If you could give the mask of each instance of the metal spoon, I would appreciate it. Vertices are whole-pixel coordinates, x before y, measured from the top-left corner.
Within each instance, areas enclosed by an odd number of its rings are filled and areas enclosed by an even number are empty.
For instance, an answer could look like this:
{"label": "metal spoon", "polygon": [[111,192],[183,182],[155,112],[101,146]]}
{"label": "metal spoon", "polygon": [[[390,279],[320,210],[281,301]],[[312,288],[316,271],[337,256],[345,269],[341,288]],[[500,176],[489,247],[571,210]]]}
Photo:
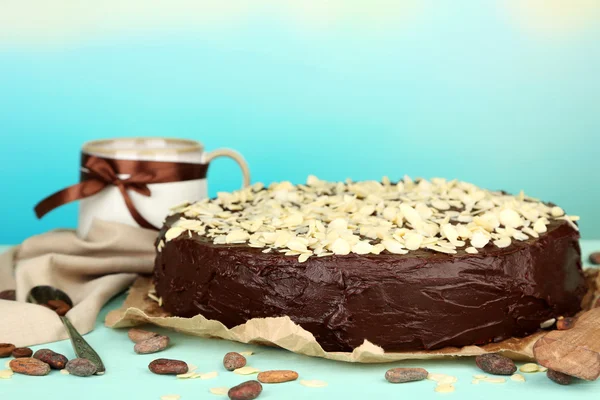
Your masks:
{"label": "metal spoon", "polygon": [[[87,359],[97,366],[97,370],[96,374],[104,374],[105,368],[100,357],[95,351],[78,332],[66,316],[59,316],[65,327],[69,335],[73,347],[77,357]],[[62,300],[73,308],[73,302],[65,292],[50,286],[37,286],[32,288],[27,297],[27,302],[42,305],[46,304],[51,300]]]}

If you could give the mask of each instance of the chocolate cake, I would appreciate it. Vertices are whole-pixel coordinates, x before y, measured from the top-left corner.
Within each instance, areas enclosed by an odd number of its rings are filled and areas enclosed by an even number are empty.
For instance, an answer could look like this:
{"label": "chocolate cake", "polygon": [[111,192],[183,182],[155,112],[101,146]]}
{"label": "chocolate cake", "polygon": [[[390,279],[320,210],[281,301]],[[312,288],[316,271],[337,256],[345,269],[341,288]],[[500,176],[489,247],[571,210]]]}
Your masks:
{"label": "chocolate cake", "polygon": [[310,176],[306,184],[277,183],[265,188],[260,184],[232,193],[220,193],[217,198],[174,207],[159,235],[154,276],[156,290],[168,312],[185,318],[199,315],[220,321],[230,328],[254,318],[287,316],[312,334],[326,351],[350,351],[368,340],[388,351],[408,351],[480,344],[531,334],[552,323],[553,318],[577,314],[585,289],[575,217],[567,216],[561,208],[526,196],[483,190],[469,183],[439,179],[413,181],[407,177],[397,183],[372,181],[337,183],[326,182]]}

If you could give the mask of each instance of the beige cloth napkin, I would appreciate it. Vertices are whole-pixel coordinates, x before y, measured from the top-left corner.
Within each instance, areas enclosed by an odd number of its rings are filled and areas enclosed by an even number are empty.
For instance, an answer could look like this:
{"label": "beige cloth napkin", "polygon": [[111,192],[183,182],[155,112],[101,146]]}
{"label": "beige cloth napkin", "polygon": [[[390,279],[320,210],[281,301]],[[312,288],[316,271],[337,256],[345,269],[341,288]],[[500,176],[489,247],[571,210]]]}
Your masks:
{"label": "beige cloth napkin", "polygon": [[50,285],[65,291],[71,298],[76,306],[66,315],[83,335],[93,329],[99,312],[105,303],[115,295],[126,289],[140,273],[151,273],[155,256],[154,243],[157,232],[121,224],[95,220],[85,239],[79,238],[74,230],[58,230],[31,237],[21,244],[0,255],[0,290],[17,289],[17,302],[0,300],[0,342],[12,343],[18,346],[27,346],[66,339],[67,335],[60,320],[54,312],[44,307],[24,302],[30,289],[38,285]]}

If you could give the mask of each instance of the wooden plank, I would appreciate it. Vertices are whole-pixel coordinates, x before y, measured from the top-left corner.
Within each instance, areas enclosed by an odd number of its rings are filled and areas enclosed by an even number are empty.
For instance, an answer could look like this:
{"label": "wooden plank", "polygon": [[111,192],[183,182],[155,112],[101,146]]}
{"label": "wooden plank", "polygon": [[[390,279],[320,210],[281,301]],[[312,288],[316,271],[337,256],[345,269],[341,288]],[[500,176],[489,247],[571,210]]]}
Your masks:
{"label": "wooden plank", "polygon": [[533,348],[534,355],[538,363],[546,367],[572,376],[591,381],[597,379],[600,375],[600,308],[595,308],[584,313],[580,316],[572,329],[560,331],[556,330],[550,332],[537,341]]}

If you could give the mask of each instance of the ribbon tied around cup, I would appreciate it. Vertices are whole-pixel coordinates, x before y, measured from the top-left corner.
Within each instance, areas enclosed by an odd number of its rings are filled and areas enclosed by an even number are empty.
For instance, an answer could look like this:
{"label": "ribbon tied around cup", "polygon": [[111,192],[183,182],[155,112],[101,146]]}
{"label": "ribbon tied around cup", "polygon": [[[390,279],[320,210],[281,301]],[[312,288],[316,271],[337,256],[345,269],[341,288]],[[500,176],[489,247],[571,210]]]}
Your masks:
{"label": "ribbon tied around cup", "polygon": [[[46,214],[56,208],[68,203],[95,195],[108,186],[114,186],[118,188],[123,198],[128,211],[139,226],[149,229],[158,229],[145,219],[137,210],[128,191],[133,191],[141,195],[148,197],[152,195],[148,184],[174,182],[206,178],[208,164],[136,160],[124,160],[98,157],[93,155],[82,154],[82,166],[81,179],[79,183],[68,187],[53,194],[39,202],[34,209],[38,218],[42,218]],[[128,177],[120,177],[124,174]]]}

